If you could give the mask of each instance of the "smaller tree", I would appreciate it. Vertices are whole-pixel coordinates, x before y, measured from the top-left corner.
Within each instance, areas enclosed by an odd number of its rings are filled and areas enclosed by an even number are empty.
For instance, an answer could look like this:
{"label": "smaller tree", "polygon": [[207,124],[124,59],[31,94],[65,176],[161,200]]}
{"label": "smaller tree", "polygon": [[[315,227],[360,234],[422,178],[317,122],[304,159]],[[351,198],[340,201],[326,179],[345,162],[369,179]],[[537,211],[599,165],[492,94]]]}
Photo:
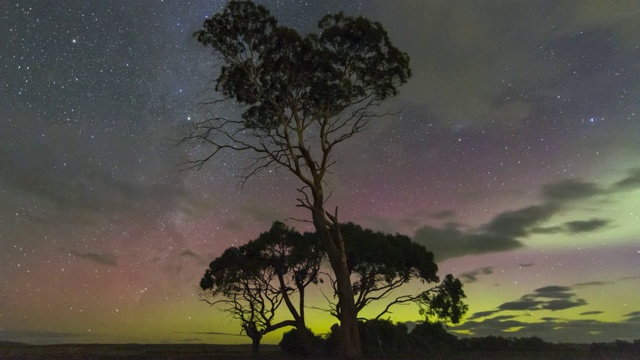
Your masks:
{"label": "smaller tree", "polygon": [[[423,284],[431,284],[439,281],[437,265],[434,261],[434,255],[423,246],[412,241],[409,237],[399,234],[392,235],[365,229],[352,223],[341,224],[341,229],[345,242],[349,268],[352,275],[352,286],[354,290],[356,308],[358,313],[371,303],[376,301],[389,300],[394,291],[413,280],[417,280]],[[441,284],[429,288],[417,294],[402,295],[391,299],[383,310],[372,319],[378,320],[395,305],[414,302],[420,306],[420,315],[437,317],[457,323],[466,312],[467,307],[462,300],[465,296],[460,281],[449,274]],[[332,304],[332,312],[338,315],[340,310],[338,304]]]}
{"label": "smaller tree", "polygon": [[468,306],[463,300],[466,296],[462,288],[463,286],[460,280],[448,274],[439,286],[433,289],[421,293],[416,300],[417,303],[420,307],[420,314],[426,318],[433,317],[441,319],[446,319],[455,324],[459,323],[468,310]]}
{"label": "smaller tree", "polygon": [[221,310],[229,313],[241,322],[242,331],[252,339],[252,353],[258,353],[261,340],[264,334],[282,327],[295,324],[293,321],[274,323],[275,315],[283,300],[282,294],[273,288],[272,283],[275,277],[275,272],[257,259],[249,259],[244,248],[230,247],[222,255],[210,263],[209,267],[200,281],[200,288],[206,292],[202,295],[212,298],[212,300],[205,298],[201,299],[213,306],[218,306]]}
{"label": "smaller tree", "polygon": [[[261,339],[265,334],[290,325],[300,329],[306,329],[304,315],[304,291],[307,286],[318,281],[319,267],[323,257],[322,252],[316,250],[315,238],[304,236],[280,222],[275,222],[269,231],[261,234],[258,238],[240,247],[230,247],[219,257],[211,262],[200,282],[201,289],[205,291],[203,300],[212,305],[218,306],[221,310],[231,313],[233,317],[241,321],[243,332],[252,339],[252,353],[258,353]],[[276,321],[276,313],[284,302],[293,319]],[[298,308],[293,304],[292,296],[295,292],[299,296]]]}

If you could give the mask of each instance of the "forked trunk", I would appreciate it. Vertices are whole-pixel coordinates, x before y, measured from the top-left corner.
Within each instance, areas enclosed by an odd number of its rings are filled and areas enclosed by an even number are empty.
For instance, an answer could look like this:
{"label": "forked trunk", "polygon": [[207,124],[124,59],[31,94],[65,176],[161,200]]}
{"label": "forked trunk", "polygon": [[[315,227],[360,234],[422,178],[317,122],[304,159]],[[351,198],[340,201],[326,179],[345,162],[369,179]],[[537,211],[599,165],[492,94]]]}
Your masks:
{"label": "forked trunk", "polygon": [[263,334],[258,330],[256,324],[253,322],[248,322],[250,323],[243,324],[243,328],[246,334],[251,338],[252,342],[251,352],[251,356],[254,357],[258,356],[259,352],[260,344]]}
{"label": "forked trunk", "polygon": [[326,244],[327,252],[332,269],[336,278],[340,325],[339,334],[339,353],[342,358],[357,358],[361,356],[360,338],[358,330],[357,318],[357,314],[350,277],[344,243],[337,224],[328,224],[324,216],[324,210],[322,206],[318,206],[313,213],[313,221],[317,232],[321,235],[322,241]]}
{"label": "forked trunk", "polygon": [[251,352],[251,357],[258,357],[259,355],[260,344],[261,340],[261,336],[253,336],[251,337],[252,341]]}

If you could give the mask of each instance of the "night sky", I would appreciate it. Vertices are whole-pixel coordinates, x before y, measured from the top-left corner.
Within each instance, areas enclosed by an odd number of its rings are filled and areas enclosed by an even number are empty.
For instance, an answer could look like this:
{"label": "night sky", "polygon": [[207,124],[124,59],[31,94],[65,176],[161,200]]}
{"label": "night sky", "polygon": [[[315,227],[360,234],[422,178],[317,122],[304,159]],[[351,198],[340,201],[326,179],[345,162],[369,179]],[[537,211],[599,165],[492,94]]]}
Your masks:
{"label": "night sky", "polygon": [[[282,23],[308,33],[325,13],[343,11],[382,22],[397,47],[410,54],[413,77],[385,110],[398,114],[381,119],[335,152],[336,164],[329,180],[333,194],[328,207],[340,206],[341,219],[377,230],[407,234],[436,253],[441,275],[452,273],[464,280],[470,311],[464,323],[450,329],[471,335],[538,336],[548,341],[584,342],[640,339],[640,4],[636,0],[516,1],[276,1],[263,2]],[[262,173],[240,188],[239,177],[251,154],[224,153],[200,171],[180,171],[180,163],[197,151],[187,146],[175,147],[171,140],[181,137],[185,125],[204,116],[199,107],[220,63],[191,36],[225,1],[74,1],[0,1],[0,6],[0,273],[0,339],[33,343],[194,342],[227,343],[248,342],[249,338],[239,335],[239,324],[199,300],[198,282],[208,263],[228,247],[254,239],[275,220],[307,216],[295,207],[295,181],[284,171]],[[316,333],[326,333],[334,320],[311,310],[309,323]],[[396,308],[392,321],[419,321],[415,308]],[[230,116],[238,112],[230,104],[217,110]],[[287,221],[300,230],[308,230],[306,223]],[[266,342],[280,341],[274,334]]]}

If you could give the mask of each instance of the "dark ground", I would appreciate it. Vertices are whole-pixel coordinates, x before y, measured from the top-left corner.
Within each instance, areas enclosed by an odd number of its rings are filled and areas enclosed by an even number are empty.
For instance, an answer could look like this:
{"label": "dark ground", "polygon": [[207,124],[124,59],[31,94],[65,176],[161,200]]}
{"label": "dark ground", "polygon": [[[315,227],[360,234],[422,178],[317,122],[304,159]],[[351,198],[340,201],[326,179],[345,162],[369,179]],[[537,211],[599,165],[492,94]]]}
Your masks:
{"label": "dark ground", "polygon": [[[89,359],[209,359],[217,360],[228,359],[250,359],[250,345],[171,344],[167,345],[153,344],[76,344],[54,345],[29,345],[18,343],[0,343],[0,359],[18,359],[22,360],[43,359],[60,359],[64,360]],[[452,360],[475,359],[479,360],[490,359],[503,360],[511,359],[520,360],[547,359],[570,360],[576,359],[597,360],[605,359],[628,360],[640,360],[640,354],[628,352],[605,353],[601,352],[596,353],[591,352],[588,345],[568,345],[559,350],[518,352],[514,351],[487,351],[483,352],[471,351],[456,352],[443,354],[426,354],[415,359]],[[281,352],[277,345],[262,345],[260,359],[270,360],[289,359],[295,359]]]}

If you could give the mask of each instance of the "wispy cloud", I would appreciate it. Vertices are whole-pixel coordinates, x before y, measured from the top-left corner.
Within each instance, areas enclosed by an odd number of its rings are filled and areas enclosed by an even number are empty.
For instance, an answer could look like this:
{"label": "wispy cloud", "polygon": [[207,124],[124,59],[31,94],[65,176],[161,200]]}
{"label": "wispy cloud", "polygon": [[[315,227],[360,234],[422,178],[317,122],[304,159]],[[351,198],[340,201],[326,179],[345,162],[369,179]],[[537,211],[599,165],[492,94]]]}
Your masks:
{"label": "wispy cloud", "polygon": [[[568,179],[544,185],[541,190],[541,197],[542,203],[500,213],[485,224],[475,229],[461,230],[465,227],[455,222],[447,223],[440,227],[427,225],[417,229],[413,239],[433,252],[437,260],[442,260],[467,255],[506,251],[525,246],[523,240],[533,234],[550,233],[560,233],[572,235],[582,234],[599,231],[612,225],[612,220],[603,218],[580,219],[563,222],[561,225],[549,226],[544,225],[556,215],[565,211],[579,201],[585,201],[598,196],[627,191],[635,187],[640,187],[640,169],[632,169],[628,176],[608,187],[601,186],[594,182],[590,182],[573,179]],[[445,219],[449,214],[446,210],[440,214]]]}
{"label": "wispy cloud", "polygon": [[597,315],[605,313],[602,311],[588,311],[580,313],[580,315],[584,316],[591,315]]}
{"label": "wispy cloud", "polygon": [[619,322],[606,322],[589,319],[572,320],[550,317],[545,318],[540,321],[522,321],[514,319],[505,319],[496,317],[480,321],[472,320],[449,328],[454,332],[460,331],[459,336],[469,336],[464,333],[469,333],[473,336],[491,336],[530,337],[534,336],[539,337],[547,341],[557,341],[561,338],[563,342],[572,343],[610,342],[618,339],[630,341],[635,340],[640,330],[640,322],[627,321]]}
{"label": "wispy cloud", "polygon": [[485,311],[473,313],[469,320],[484,318],[506,311],[522,311],[531,312],[541,310],[559,311],[581,306],[587,305],[587,303],[583,298],[578,298],[576,294],[572,292],[572,288],[565,286],[557,286],[553,285],[536,289],[532,293],[526,294],[516,300],[506,302],[500,305],[494,310]]}
{"label": "wispy cloud", "polygon": [[41,345],[65,343],[73,343],[83,341],[85,342],[91,339],[95,340],[97,335],[84,332],[80,333],[68,332],[38,331],[0,330],[0,340],[20,342],[36,345]]}
{"label": "wispy cloud", "polygon": [[451,218],[455,216],[455,212],[451,210],[441,210],[443,211],[438,211],[432,214],[431,213],[431,218],[436,219],[446,219]]}
{"label": "wispy cloud", "polygon": [[597,184],[590,182],[585,182],[573,179],[569,179],[545,185],[542,191],[544,197],[550,201],[555,202],[563,202],[575,200],[581,200],[593,197],[594,196],[605,193],[605,191],[597,186]]}
{"label": "wispy cloud", "polygon": [[463,281],[463,282],[467,284],[476,282],[478,281],[478,277],[482,275],[489,275],[493,273],[493,267],[489,266],[485,267],[484,267],[460,274],[459,276]]}
{"label": "wispy cloud", "polygon": [[480,254],[492,252],[505,251],[515,249],[523,246],[523,243],[511,237],[501,236],[484,232],[476,233],[467,233],[458,229],[458,225],[454,223],[448,223],[444,228],[440,228],[429,226],[425,226],[417,230],[414,237],[414,241],[425,246],[429,250],[433,252],[437,260],[442,260],[472,254]]}
{"label": "wispy cloud", "polygon": [[89,252],[85,253],[81,253],[73,250],[68,253],[75,257],[91,261],[100,264],[110,266],[117,266],[117,256],[110,254],[101,254]]}
{"label": "wispy cloud", "polygon": [[629,171],[629,175],[625,178],[615,183],[613,187],[614,189],[623,190],[629,189],[640,188],[640,168],[634,168]]}

